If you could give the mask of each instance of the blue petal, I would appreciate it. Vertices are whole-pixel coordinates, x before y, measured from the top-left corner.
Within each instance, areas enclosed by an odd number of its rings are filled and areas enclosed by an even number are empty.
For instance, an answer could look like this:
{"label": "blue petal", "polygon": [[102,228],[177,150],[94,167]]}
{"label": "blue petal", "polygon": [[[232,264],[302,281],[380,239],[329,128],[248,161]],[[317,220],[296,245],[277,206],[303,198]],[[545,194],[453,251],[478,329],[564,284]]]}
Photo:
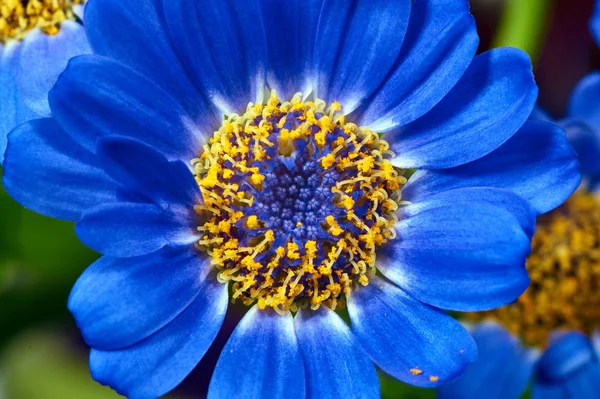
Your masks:
{"label": "blue petal", "polygon": [[596,399],[600,397],[600,364],[597,362],[591,363],[584,366],[577,372],[561,381],[553,383],[545,383],[536,378],[532,391],[532,399]]}
{"label": "blue petal", "polygon": [[385,135],[396,155],[392,163],[404,168],[430,168],[434,169],[454,167],[480,158],[497,148],[515,134],[522,126],[529,116],[535,104],[538,89],[533,79],[530,58],[523,51],[511,48],[501,48],[486,52],[476,57],[456,86],[429,112],[417,120]]}
{"label": "blue petal", "polygon": [[540,359],[538,366],[537,375],[538,380],[547,383],[555,383],[564,380],[578,371],[588,364],[596,361],[595,353],[590,340],[587,336],[581,333],[572,331],[562,334],[556,339],[552,341]]}
{"label": "blue petal", "polygon": [[[485,202],[486,195],[494,202],[494,193],[489,193],[483,188],[470,193],[451,193],[445,198],[425,204],[424,209],[406,210],[411,215],[396,224],[399,239],[378,253],[378,269],[387,277],[415,298],[430,305],[446,309],[465,311],[477,311],[495,308],[513,302],[528,287],[529,280],[525,265],[526,256],[530,253],[530,239],[510,212]],[[477,193],[482,199],[470,196]]]}
{"label": "blue petal", "polygon": [[600,157],[600,130],[594,126],[584,123],[578,119],[563,119],[558,124],[565,129],[568,142],[572,145],[577,154],[582,176],[589,181],[597,181],[600,176],[600,162],[598,161]]}
{"label": "blue petal", "polygon": [[255,399],[263,398],[266,392],[271,399],[305,398],[305,379],[301,353],[294,330],[293,316],[288,312],[280,315],[271,310],[260,310],[257,305],[248,311],[234,331],[221,353],[211,380],[208,393],[208,399],[234,398]]}
{"label": "blue petal", "polygon": [[306,374],[307,392],[307,398],[359,398],[366,399],[371,398],[376,399],[380,397],[378,377],[374,365],[356,341],[354,336],[348,326],[336,313],[325,306],[321,306],[317,311],[307,310],[300,310],[295,318],[296,334],[302,350]]}
{"label": "blue petal", "polygon": [[316,80],[314,87],[316,96],[330,103],[335,100],[341,103],[345,113],[349,113],[358,107],[381,84],[393,65],[400,51],[409,20],[411,2],[404,0],[391,0],[383,1],[361,0],[351,1],[337,0],[324,2],[317,30],[314,55],[314,71]]}
{"label": "blue petal", "polygon": [[581,79],[572,92],[569,100],[568,113],[568,118],[580,120],[600,131],[600,72],[592,72]]}
{"label": "blue petal", "polygon": [[183,107],[199,126],[218,127],[222,117],[212,108],[212,104],[200,87],[195,86],[176,55],[171,44],[171,38],[164,20],[162,0],[104,0],[88,2],[85,9],[85,23],[88,39],[95,54],[104,55],[117,60],[144,75],[180,101]]}
{"label": "blue petal", "polygon": [[104,256],[94,263],[81,275],[71,291],[68,306],[74,317],[87,344],[96,349],[111,350],[127,347],[148,337],[168,324],[187,308],[197,296],[210,270],[210,262],[193,249],[178,249],[166,248],[157,252],[141,257],[123,259]]}
{"label": "blue petal", "polygon": [[80,23],[73,21],[65,21],[61,23],[59,32],[55,35],[48,35],[37,29],[27,34],[23,41],[17,78],[20,92],[26,104],[39,115],[48,117],[52,115],[48,102],[48,93],[54,85],[62,71],[65,69],[70,58],[91,52],[86,36],[84,27]]}
{"label": "blue petal", "polygon": [[389,130],[397,126],[404,125],[415,120],[427,112],[442,99],[459,80],[473,59],[479,42],[474,19],[469,13],[469,5],[467,0],[420,0],[412,4],[409,26],[400,54],[390,75],[379,90],[368,100],[360,111],[358,121],[360,125],[368,125],[371,129],[380,132]]}
{"label": "blue petal", "polygon": [[173,38],[173,45],[177,54],[196,85],[204,88],[215,105],[224,113],[244,113],[249,102],[262,102],[264,92],[266,63],[266,41],[261,12],[258,0],[237,0],[233,1],[213,0],[205,0],[201,2],[194,0],[182,0],[178,1],[166,0],[163,3],[166,21]]}
{"label": "blue petal", "polygon": [[537,211],[524,199],[518,195],[510,191],[498,188],[482,187],[468,187],[452,190],[439,192],[419,202],[414,203],[408,206],[401,208],[399,212],[404,218],[413,216],[423,211],[453,205],[469,206],[473,204],[490,204],[509,212],[518,220],[519,224],[525,233],[531,238],[535,232]]}
{"label": "blue petal", "polygon": [[24,102],[18,90],[16,79],[16,74],[18,66],[21,47],[18,42],[14,41],[4,46],[0,42],[0,166],[3,162],[7,143],[7,137],[10,131],[20,124],[24,122],[38,117]]}
{"label": "blue petal", "polygon": [[596,331],[591,335],[590,339],[591,338],[592,345],[596,353],[596,355],[600,360],[600,331]]}
{"label": "blue petal", "polygon": [[100,169],[94,156],[81,147],[67,135],[53,119],[39,119],[19,126],[10,134],[4,167],[3,184],[10,195],[24,206],[36,212],[55,218],[76,221],[86,209],[103,203],[115,201],[117,184]]}
{"label": "blue petal", "polygon": [[597,45],[600,46],[600,2],[596,1],[595,4],[593,14],[589,22],[590,26],[591,33],[595,40]]}
{"label": "blue petal", "polygon": [[261,0],[263,19],[266,35],[269,66],[267,73],[267,82],[270,88],[276,90],[279,98],[283,100],[288,100],[297,92],[301,92],[306,96],[312,92],[311,77],[312,57],[316,31],[323,0],[293,0],[283,2],[279,0]]}
{"label": "blue petal", "polygon": [[120,257],[131,257],[148,254],[167,246],[181,246],[193,244],[199,237],[194,234],[192,221],[184,208],[177,213],[172,210],[166,211],[153,204],[135,203],[110,203],[101,205],[84,213],[81,219],[76,226],[76,232],[81,241],[91,248],[105,255]]}
{"label": "blue petal", "polygon": [[202,358],[212,343],[222,324],[227,308],[227,285],[219,283],[211,279],[207,279],[193,303],[175,319],[157,333],[134,345],[117,351],[101,351],[93,349],[90,356],[90,367],[93,378],[103,384],[111,387],[129,399],[152,399],[160,397],[176,387],[192,370]]}
{"label": "blue petal", "polygon": [[97,153],[99,161],[108,174],[128,188],[134,190],[162,207],[167,208],[174,204],[179,204],[191,208],[201,201],[201,195],[197,184],[189,168],[180,161],[169,162],[164,155],[152,148],[138,141],[118,136],[110,136],[98,140]]}
{"label": "blue petal", "polygon": [[155,147],[171,159],[180,159],[187,162],[198,156],[205,141],[203,134],[209,134],[208,130],[201,133],[191,118],[173,97],[146,78],[125,65],[105,57],[91,55],[74,58],[61,76],[55,87],[50,93],[50,104],[55,118],[68,133],[83,146],[93,152],[98,138],[110,135],[118,135],[134,138]]}
{"label": "blue petal", "polygon": [[348,302],[348,309],[354,331],[360,343],[372,360],[384,371],[394,377],[410,384],[425,387],[432,387],[451,381],[460,375],[468,363],[476,359],[477,349],[473,340],[466,330],[450,316],[439,310],[419,302],[394,285],[375,275],[371,280],[369,285],[353,292]]}
{"label": "blue petal", "polygon": [[507,142],[489,155],[470,163],[452,169],[432,171],[418,171],[411,178],[403,190],[403,196],[409,201],[418,202],[429,196],[439,192],[457,188],[484,186],[502,188],[512,191],[528,200],[540,214],[553,209],[565,201],[579,185],[581,179],[576,154],[566,139],[564,130],[557,126],[549,123],[531,121],[526,123],[520,131]]}
{"label": "blue petal", "polygon": [[472,332],[473,337],[478,347],[478,359],[468,366],[464,374],[455,381],[438,388],[438,399],[473,399],[477,398],[496,399],[518,399],[526,389],[533,372],[538,355],[537,351],[522,348],[518,340],[501,327],[492,323],[484,323],[475,327]]}

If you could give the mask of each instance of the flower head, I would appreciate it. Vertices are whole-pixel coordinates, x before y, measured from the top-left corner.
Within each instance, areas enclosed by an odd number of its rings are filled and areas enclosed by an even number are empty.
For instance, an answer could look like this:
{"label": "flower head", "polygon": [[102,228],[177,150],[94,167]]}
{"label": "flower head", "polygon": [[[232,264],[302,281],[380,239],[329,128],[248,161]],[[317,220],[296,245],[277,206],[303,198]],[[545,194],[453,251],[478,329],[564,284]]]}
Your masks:
{"label": "flower head", "polygon": [[[90,364],[94,378],[131,398],[158,397],[175,387],[201,359],[221,327],[229,299],[251,306],[223,349],[211,382],[208,397],[290,397],[379,396],[374,363],[396,378],[421,386],[436,386],[456,378],[476,356],[475,344],[465,329],[442,310],[486,310],[515,300],[529,283],[524,265],[537,215],[560,205],[579,184],[578,164],[561,128],[548,123],[526,122],[538,94],[527,55],[515,49],[498,49],[475,57],[478,39],[467,1],[350,1],[346,2],[250,0],[222,1],[92,0],[86,8],[86,29],[95,54],[74,58],[49,95],[53,118],[26,123],[11,134],[6,157],[4,183],[11,196],[40,213],[77,222],[76,230],[81,240],[104,255],[83,274],[73,289],[68,305],[92,350]],[[348,308],[352,329],[333,311]]]}
{"label": "flower head", "polygon": [[396,215],[401,198],[401,188],[408,180],[392,164],[388,143],[366,127],[360,128],[352,123],[346,123],[339,103],[328,106],[321,100],[302,102],[300,92],[288,102],[281,103],[273,90],[267,104],[250,105],[243,116],[229,116],[206,145],[201,157],[193,160],[195,174],[204,200],[195,208],[199,215],[207,215],[206,220],[198,229],[203,235],[196,245],[212,257],[211,263],[219,268],[218,279],[223,282],[232,281],[233,298],[249,305],[257,301],[260,308],[270,307],[281,313],[305,305],[316,311],[322,303],[333,309],[358,284],[365,286],[375,273],[376,249],[396,237],[394,226],[398,219]]}
{"label": "flower head", "polygon": [[3,160],[8,134],[14,127],[28,120],[51,115],[47,99],[48,93],[71,57],[91,52],[81,22],[85,0],[1,0],[0,6],[0,165]]}

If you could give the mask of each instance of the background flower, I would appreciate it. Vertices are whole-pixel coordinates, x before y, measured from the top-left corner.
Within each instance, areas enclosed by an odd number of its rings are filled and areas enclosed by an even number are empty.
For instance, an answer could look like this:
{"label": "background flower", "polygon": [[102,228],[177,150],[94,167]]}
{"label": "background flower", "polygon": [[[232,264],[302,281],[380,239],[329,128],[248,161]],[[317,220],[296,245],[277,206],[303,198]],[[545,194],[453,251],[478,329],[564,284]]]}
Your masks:
{"label": "background flower", "polygon": [[47,99],[48,93],[67,64],[68,60],[74,56],[91,52],[82,24],[84,0],[6,0],[1,4],[0,23],[0,164],[2,164],[8,133],[19,124],[31,119],[51,115]]}

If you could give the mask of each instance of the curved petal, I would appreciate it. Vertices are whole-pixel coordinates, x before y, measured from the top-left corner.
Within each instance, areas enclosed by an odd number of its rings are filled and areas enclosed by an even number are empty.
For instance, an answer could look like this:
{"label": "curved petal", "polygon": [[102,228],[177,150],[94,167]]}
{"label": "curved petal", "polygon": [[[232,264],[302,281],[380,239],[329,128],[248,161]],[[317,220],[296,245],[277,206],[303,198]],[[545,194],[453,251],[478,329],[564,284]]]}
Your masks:
{"label": "curved petal", "polygon": [[499,399],[519,399],[526,389],[534,370],[535,363],[539,355],[536,350],[531,350],[521,347],[518,340],[501,327],[492,323],[484,323],[475,327],[471,333],[478,347],[478,359],[468,366],[464,374],[449,384],[441,386],[437,389],[439,399],[472,399],[476,398]]}
{"label": "curved petal", "polygon": [[179,101],[198,126],[218,127],[222,119],[221,115],[212,108],[212,104],[200,88],[195,86],[175,53],[171,44],[171,39],[164,18],[162,0],[103,0],[88,2],[85,9],[85,24],[89,42],[95,54],[103,55],[115,59],[139,72],[161,87]]}
{"label": "curved petal", "polygon": [[336,101],[340,102],[346,114],[352,112],[381,84],[393,65],[399,53],[409,21],[411,2],[403,0],[358,0],[354,1],[336,0],[324,2],[316,34],[313,66],[316,80],[314,87],[317,97],[329,103]]}
{"label": "curved petal", "polygon": [[592,126],[595,130],[600,130],[600,72],[592,72],[581,79],[573,90],[569,99],[568,112],[569,118],[578,120]]}
{"label": "curved petal", "polygon": [[12,197],[26,207],[36,212],[55,218],[74,221],[78,220],[85,210],[100,204],[116,200],[117,183],[100,169],[94,156],[81,147],[67,135],[53,119],[39,119],[21,125],[10,134],[4,167],[3,185]]}
{"label": "curved petal", "polygon": [[76,232],[81,241],[91,248],[105,255],[120,257],[133,257],[148,254],[167,246],[179,246],[190,245],[199,239],[194,233],[189,214],[185,214],[185,209],[176,214],[172,210],[168,212],[152,204],[136,203],[110,203],[98,206],[84,213],[81,219],[76,225]]}
{"label": "curved petal", "polygon": [[533,399],[570,399],[574,398],[581,399],[595,399],[600,397],[600,364],[596,362],[588,364],[574,374],[559,382],[549,384],[536,379],[534,383],[531,395]]}
{"label": "curved petal", "polygon": [[528,121],[519,132],[497,150],[486,156],[473,162],[452,169],[440,170],[418,171],[411,178],[402,191],[406,200],[416,203],[433,194],[455,188],[484,186],[502,188],[512,191],[528,200],[540,214],[550,211],[565,201],[579,185],[581,180],[576,154],[566,139],[564,130],[557,126],[549,123]]}
{"label": "curved petal", "polygon": [[348,302],[348,309],[354,331],[360,343],[372,360],[384,371],[394,377],[410,384],[425,387],[433,387],[451,381],[460,375],[468,363],[476,359],[478,351],[473,340],[466,330],[455,320],[441,311],[419,302],[394,285],[375,275],[371,280],[369,285],[353,292]]}
{"label": "curved petal", "polygon": [[538,380],[548,383],[556,383],[564,380],[568,378],[590,363],[596,362],[595,353],[590,340],[586,335],[578,332],[572,331],[563,334],[551,341],[549,346],[540,359],[537,370],[537,376]]}
{"label": "curved petal", "polygon": [[261,0],[262,13],[267,45],[269,66],[267,70],[267,82],[270,88],[276,90],[278,97],[284,101],[290,99],[297,92],[302,92],[305,97],[312,92],[311,79],[312,58],[317,27],[323,0],[293,0],[283,2],[279,0]]}
{"label": "curved petal", "polygon": [[144,143],[128,138],[116,136],[110,136],[99,139],[97,146],[97,155],[100,163],[107,173],[126,187],[133,190],[151,200],[163,208],[167,208],[175,204],[186,206],[190,209],[202,199],[199,188],[189,168],[180,161],[169,162],[164,155]]}
{"label": "curved petal", "polygon": [[101,351],[93,348],[90,355],[90,367],[93,378],[103,384],[112,387],[119,393],[130,399],[151,399],[160,397],[176,387],[192,370],[200,361],[214,340],[223,322],[227,307],[227,286],[209,278],[202,286],[197,297],[180,315],[158,332],[135,345],[116,351]]}
{"label": "curved petal", "polygon": [[96,349],[111,350],[127,347],[148,337],[168,324],[187,308],[196,298],[206,280],[210,267],[210,262],[193,249],[179,249],[165,248],[157,252],[144,256],[133,258],[116,258],[105,256],[94,263],[79,277],[70,294],[68,305],[87,344]]}
{"label": "curved petal", "polygon": [[296,333],[303,355],[306,375],[307,391],[307,398],[349,398],[376,399],[380,397],[378,377],[374,365],[358,344],[348,326],[336,313],[325,306],[321,306],[317,311],[307,310],[300,310],[294,320]]}
{"label": "curved petal", "polygon": [[594,11],[589,23],[591,32],[595,40],[597,45],[600,46],[600,4],[597,0],[595,3]]}
{"label": "curved petal", "polygon": [[592,345],[596,353],[596,355],[600,360],[600,331],[596,330],[596,331],[592,333],[591,338]]}
{"label": "curved petal", "polygon": [[565,129],[567,139],[577,154],[582,176],[587,179],[592,181],[597,180],[600,175],[600,162],[597,161],[600,157],[600,131],[591,125],[584,123],[578,119],[566,119],[561,121],[557,124]]}
{"label": "curved petal", "polygon": [[301,353],[294,330],[293,318],[289,312],[280,315],[271,310],[260,310],[256,304],[246,314],[234,331],[221,353],[211,380],[208,393],[208,399],[232,398],[259,399],[264,397],[264,393],[268,392],[270,398],[276,399],[287,398],[305,398],[305,379]]}
{"label": "curved petal", "polygon": [[[501,208],[473,198],[464,200],[458,194],[448,196],[458,203],[442,201],[429,209],[425,209],[397,223],[398,238],[377,255],[378,269],[388,278],[418,300],[439,308],[463,311],[476,311],[492,309],[513,302],[529,286],[529,279],[525,265],[526,258],[530,251],[530,239],[512,214]],[[480,190],[481,195],[486,196],[485,190]]]}
{"label": "curved petal", "polygon": [[474,19],[469,13],[469,5],[467,0],[420,0],[412,4],[409,26],[399,57],[389,76],[378,91],[359,110],[357,119],[360,125],[367,125],[375,131],[382,132],[412,122],[433,108],[450,90],[459,80],[472,61],[477,49],[479,41]]}
{"label": "curved petal", "polygon": [[205,141],[205,135],[213,133],[209,131],[201,132],[177,101],[166,92],[146,78],[125,65],[108,58],[95,55],[73,58],[50,94],[50,102],[55,119],[73,138],[90,151],[94,153],[97,139],[110,135],[117,135],[134,138],[154,147],[171,159],[179,159],[187,162],[198,156]]}
{"label": "curved petal", "polygon": [[14,41],[6,45],[0,44],[0,165],[2,165],[7,144],[7,137],[10,131],[22,123],[38,117],[24,102],[18,90],[16,78],[21,47],[18,42]]}
{"label": "curved petal", "polygon": [[260,7],[258,0],[205,0],[201,2],[194,0],[182,0],[178,1],[164,0],[163,5],[167,24],[173,38],[172,43],[179,58],[190,73],[192,81],[199,87],[204,88],[215,105],[226,114],[244,112],[249,102],[262,102],[264,92],[266,64],[266,42]]}
{"label": "curved petal", "polygon": [[62,21],[59,32],[55,35],[48,35],[37,29],[28,33],[22,43],[19,67],[17,75],[19,90],[26,104],[38,115],[48,117],[52,115],[48,101],[48,93],[56,82],[61,72],[65,69],[70,58],[83,54],[87,54],[91,52],[86,36],[84,27],[80,23],[73,21]]}
{"label": "curved petal", "polygon": [[518,195],[510,191],[498,188],[482,187],[467,187],[463,188],[439,192],[423,200],[401,208],[398,212],[404,218],[409,218],[423,211],[446,207],[450,205],[470,206],[476,204],[489,204],[508,212],[514,216],[525,233],[531,238],[535,232],[537,211],[524,199]]}
{"label": "curved petal", "polygon": [[477,56],[457,84],[432,110],[417,120],[385,135],[396,155],[392,162],[403,168],[421,168],[436,169],[454,167],[480,158],[502,145],[520,129],[529,116],[535,104],[538,90],[533,78],[531,63],[528,55],[520,50],[512,48],[498,48]]}

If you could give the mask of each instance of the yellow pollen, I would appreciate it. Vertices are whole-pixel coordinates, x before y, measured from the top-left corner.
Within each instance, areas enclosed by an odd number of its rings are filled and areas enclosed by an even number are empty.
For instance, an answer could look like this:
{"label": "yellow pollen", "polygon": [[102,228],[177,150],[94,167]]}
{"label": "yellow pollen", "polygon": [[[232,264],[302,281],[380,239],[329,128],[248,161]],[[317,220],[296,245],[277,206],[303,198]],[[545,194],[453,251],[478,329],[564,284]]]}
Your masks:
{"label": "yellow pollen", "polygon": [[48,35],[54,35],[58,33],[62,22],[66,20],[76,20],[77,18],[73,11],[73,5],[85,4],[85,0],[2,0],[0,3],[0,43],[6,43],[11,40],[22,40],[29,31],[38,28]]}
{"label": "yellow pollen", "polygon": [[248,228],[252,229],[256,229],[260,227],[258,220],[256,215],[252,215],[250,216],[249,216],[246,223]]}
{"label": "yellow pollen", "polygon": [[204,200],[194,208],[203,222],[198,228],[203,236],[196,247],[212,256],[211,264],[218,268],[217,281],[231,284],[232,298],[246,305],[257,303],[261,310],[269,307],[279,312],[309,307],[314,310],[323,305],[334,309],[345,306],[345,299],[354,290],[367,285],[375,274],[375,252],[377,247],[388,243],[396,237],[397,210],[403,203],[400,191],[407,181],[402,172],[391,164],[389,146],[377,133],[346,121],[340,104],[335,102],[330,105],[319,99],[303,102],[300,92],[286,102],[281,102],[273,91],[265,104],[247,104],[246,113],[229,115],[192,163],[196,180]]}
{"label": "yellow pollen", "polygon": [[538,219],[536,231],[532,241],[532,252],[526,263],[531,281],[530,286],[515,303],[489,312],[468,314],[470,320],[495,319],[528,344],[544,348],[552,331],[565,329],[574,330],[589,334],[600,327],[600,227],[600,200],[592,194],[578,191],[562,206]]}

